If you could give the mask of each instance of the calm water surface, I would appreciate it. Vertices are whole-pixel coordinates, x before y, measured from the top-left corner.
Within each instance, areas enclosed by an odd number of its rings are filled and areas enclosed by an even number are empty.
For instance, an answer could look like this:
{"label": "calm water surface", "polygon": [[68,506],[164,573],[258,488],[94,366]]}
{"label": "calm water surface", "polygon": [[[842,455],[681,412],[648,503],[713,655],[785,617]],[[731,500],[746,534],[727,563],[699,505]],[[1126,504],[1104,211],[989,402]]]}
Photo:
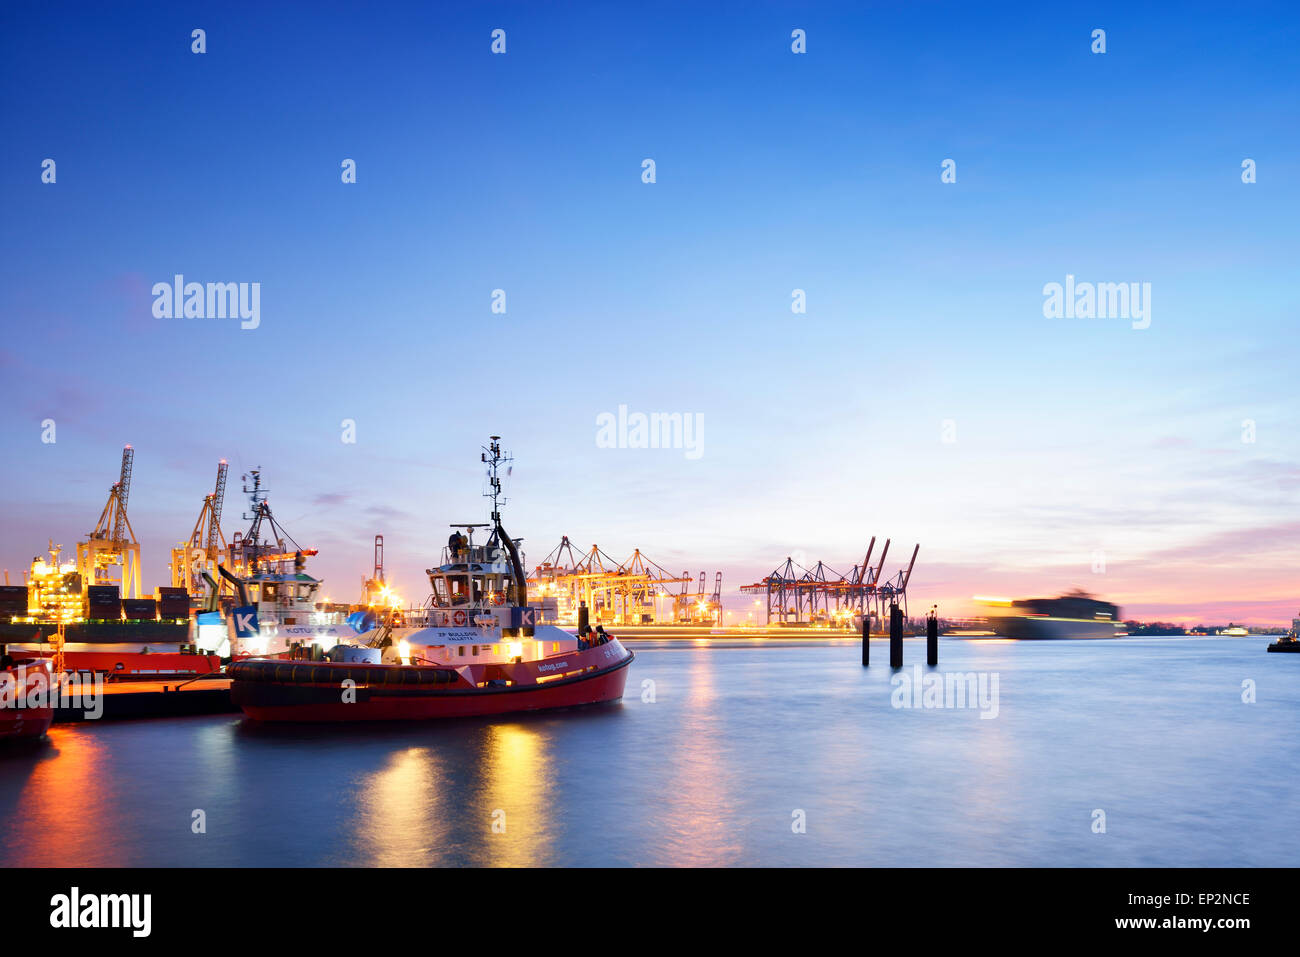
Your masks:
{"label": "calm water surface", "polygon": [[[873,667],[861,669],[857,642],[785,645],[744,642],[637,642],[626,697],[619,705],[495,721],[476,719],[387,727],[260,727],[238,716],[55,727],[43,747],[0,754],[0,864],[9,865],[976,865],[1294,865],[1300,858],[1300,831],[1290,821],[1300,801],[1300,656],[1266,654],[1262,639],[1127,639],[1115,641],[1018,643],[944,640],[939,670],[998,674],[998,717],[983,720],[979,710],[892,708],[887,643],[873,642]],[[907,641],[905,674],[924,659],[924,641]],[[206,834],[191,831],[193,810],[206,812]],[[1106,833],[1092,832],[1095,809],[1105,811]],[[1256,703],[1242,702],[1245,680],[1254,681]],[[806,833],[792,831],[796,810],[804,813]]]}

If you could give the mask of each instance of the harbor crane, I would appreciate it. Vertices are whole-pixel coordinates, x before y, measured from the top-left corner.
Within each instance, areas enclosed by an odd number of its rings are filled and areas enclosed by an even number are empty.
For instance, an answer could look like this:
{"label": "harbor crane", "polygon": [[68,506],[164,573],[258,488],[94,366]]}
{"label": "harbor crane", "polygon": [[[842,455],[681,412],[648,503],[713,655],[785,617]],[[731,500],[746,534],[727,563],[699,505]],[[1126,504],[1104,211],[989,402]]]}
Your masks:
{"label": "harbor crane", "polygon": [[171,582],[174,587],[184,587],[190,595],[199,593],[206,580],[201,572],[207,571],[214,574],[227,546],[221,527],[221,517],[227,479],[228,463],[224,458],[219,462],[214,491],[205,496],[199,516],[189,537],[171,550]]}
{"label": "harbor crane", "polygon": [[899,603],[906,618],[907,612],[906,591],[919,549],[919,543],[914,548],[909,564],[905,570],[900,570],[893,578],[877,586],[876,591],[879,612],[882,620],[890,605]]}
{"label": "harbor crane", "polygon": [[81,577],[82,593],[84,598],[90,586],[117,585],[122,598],[140,598],[140,549],[129,520],[127,510],[132,475],[134,451],[132,445],[126,445],[123,451],[119,481],[110,488],[108,498],[95,529],[88,535],[87,540],[77,544],[77,567]]}
{"label": "harbor crane", "polygon": [[[529,578],[530,590],[543,601],[554,600],[556,619],[565,620],[576,617],[578,606],[586,604],[593,621],[619,625],[643,624],[656,617],[656,602],[662,598],[672,599],[675,611],[685,595],[692,609],[702,602],[706,605],[702,580],[700,596],[688,596],[689,583],[695,581],[687,572],[677,577],[636,549],[626,561],[617,562],[596,545],[580,556],[566,535],[558,547],[550,552]],[[683,585],[681,594],[674,594],[668,588],[673,585]]]}
{"label": "harbor crane", "polygon": [[721,626],[723,615],[721,596],[722,571],[716,572],[713,592],[706,596],[707,572],[700,571],[697,590],[694,594],[690,590],[691,577],[689,572],[684,571],[680,579],[684,584],[678,593],[669,595],[673,601],[672,621],[677,624],[710,625]]}
{"label": "harbor crane", "polygon": [[376,605],[388,606],[390,593],[385,577],[383,556],[384,542],[382,534],[377,534],[374,538],[374,559],[372,575],[368,578],[363,579],[361,604],[369,606]]}
{"label": "harbor crane", "polygon": [[841,576],[819,561],[811,570],[803,568],[788,557],[784,563],[759,581],[741,588],[742,593],[766,596],[767,624],[775,621],[797,625],[838,622],[848,627],[854,615],[883,621],[890,605],[897,603],[906,612],[906,592],[919,550],[919,543],[914,549],[908,566],[889,579],[881,579],[891,540],[886,540],[877,563],[872,567],[871,560],[876,540],[873,536],[861,563],[854,566],[848,575]]}

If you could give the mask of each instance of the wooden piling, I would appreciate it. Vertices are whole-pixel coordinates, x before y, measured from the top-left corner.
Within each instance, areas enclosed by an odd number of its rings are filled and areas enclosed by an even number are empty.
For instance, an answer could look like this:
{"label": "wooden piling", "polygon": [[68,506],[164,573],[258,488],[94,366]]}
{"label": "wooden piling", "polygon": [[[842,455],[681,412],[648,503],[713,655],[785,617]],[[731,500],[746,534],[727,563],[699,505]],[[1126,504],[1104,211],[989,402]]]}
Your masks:
{"label": "wooden piling", "polygon": [[862,643],[861,654],[862,665],[865,667],[869,665],[869,615],[864,613],[862,617],[861,632]]}
{"label": "wooden piling", "polygon": [[932,609],[927,618],[927,665],[932,666],[938,665],[938,625],[936,612]]}
{"label": "wooden piling", "polygon": [[891,604],[890,609],[890,663],[892,668],[900,668],[903,664],[903,614],[897,604]]}

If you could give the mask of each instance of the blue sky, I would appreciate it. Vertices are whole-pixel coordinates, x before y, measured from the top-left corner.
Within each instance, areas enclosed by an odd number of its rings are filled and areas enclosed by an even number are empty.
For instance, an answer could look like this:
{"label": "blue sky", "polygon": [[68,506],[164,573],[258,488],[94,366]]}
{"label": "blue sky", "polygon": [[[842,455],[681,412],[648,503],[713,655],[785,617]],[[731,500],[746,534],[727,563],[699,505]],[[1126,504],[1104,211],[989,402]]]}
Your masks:
{"label": "blue sky", "polygon": [[[0,180],[5,212],[0,229],[0,440],[10,466],[0,473],[0,560],[15,576],[51,536],[69,547],[95,523],[124,442],[138,449],[131,515],[144,550],[146,586],[165,581],[167,548],[190,529],[219,457],[264,469],[274,508],[299,540],[323,548],[317,568],[340,597],[354,597],[376,532],[386,534],[390,571],[413,598],[450,522],[481,516],[478,444],[498,432],[518,457],[507,518],[536,561],[564,534],[622,557],[637,547],[670,568],[724,570],[729,586],[756,578],[794,552],[847,572],[871,535],[892,536],[900,558],[921,542],[913,596],[956,612],[969,595],[1088,587],[1148,616],[1288,619],[1300,604],[1295,581],[1297,231],[1299,14],[1290,5],[1216,6],[877,4],[484,4],[289,8],[260,5],[8,6],[0,24]],[[179,273],[194,281],[261,282],[261,324],[153,318],[150,287]],[[1070,273],[1085,281],[1152,283],[1152,322],[1044,319],[1042,287]],[[701,416],[704,452],[597,448],[595,417],[619,407]],[[507,54],[490,53],[492,29],[506,30]],[[807,31],[807,54],[790,52],[792,29]],[[1257,161],[1258,183],[1241,183],[1242,159]],[[357,161],[357,183],[340,183],[343,159]],[[43,419],[57,421],[57,443],[40,443]],[[807,291],[807,314],[790,312],[794,288]],[[357,443],[340,442],[342,419],[356,420]],[[193,28],[206,30],[207,53],[190,52]],[[1090,52],[1093,29],[1106,29],[1107,53]],[[57,183],[40,182],[44,158],[56,159]],[[489,312],[495,288],[507,293],[506,315]],[[946,158],[957,162],[957,183],[939,182]],[[642,159],[655,159],[657,182],[641,182]]]}

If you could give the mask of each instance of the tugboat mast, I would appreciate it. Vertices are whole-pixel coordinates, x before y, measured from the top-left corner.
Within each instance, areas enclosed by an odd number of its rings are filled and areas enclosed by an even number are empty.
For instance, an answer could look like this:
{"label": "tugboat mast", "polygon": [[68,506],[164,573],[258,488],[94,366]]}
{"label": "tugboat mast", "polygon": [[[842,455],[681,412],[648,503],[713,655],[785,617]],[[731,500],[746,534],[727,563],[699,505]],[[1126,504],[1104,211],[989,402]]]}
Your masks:
{"label": "tugboat mast", "polygon": [[493,566],[508,572],[513,580],[513,586],[508,595],[508,601],[522,607],[527,605],[527,592],[526,575],[518,548],[523,539],[512,540],[501,525],[500,507],[506,502],[500,474],[502,465],[507,466],[506,475],[510,474],[513,456],[502,452],[499,436],[491,435],[489,446],[482,448],[481,461],[486,465],[488,488],[483,494],[492,499],[491,526],[493,530],[487,544],[493,552]]}
{"label": "tugboat mast", "polygon": [[[251,514],[245,513],[242,518],[251,523],[247,532],[240,538],[237,532],[234,545],[248,572],[254,571],[259,564],[285,560],[286,541],[293,546],[296,563],[300,554],[315,554],[314,550],[304,550],[275,519],[270,508],[265,489],[261,486],[261,466],[243,476],[243,492],[248,495]],[[271,541],[263,541],[264,525],[273,537]],[[252,489],[248,485],[249,475],[252,475]]]}
{"label": "tugboat mast", "polygon": [[501,436],[490,436],[490,446],[483,448],[481,459],[487,466],[489,490],[484,493],[484,497],[492,497],[492,522],[494,527],[498,527],[500,523],[500,515],[499,506],[506,503],[506,499],[502,497],[503,493],[502,485],[499,475],[500,466],[504,463],[508,466],[513,460],[512,455],[502,453],[499,440]]}

